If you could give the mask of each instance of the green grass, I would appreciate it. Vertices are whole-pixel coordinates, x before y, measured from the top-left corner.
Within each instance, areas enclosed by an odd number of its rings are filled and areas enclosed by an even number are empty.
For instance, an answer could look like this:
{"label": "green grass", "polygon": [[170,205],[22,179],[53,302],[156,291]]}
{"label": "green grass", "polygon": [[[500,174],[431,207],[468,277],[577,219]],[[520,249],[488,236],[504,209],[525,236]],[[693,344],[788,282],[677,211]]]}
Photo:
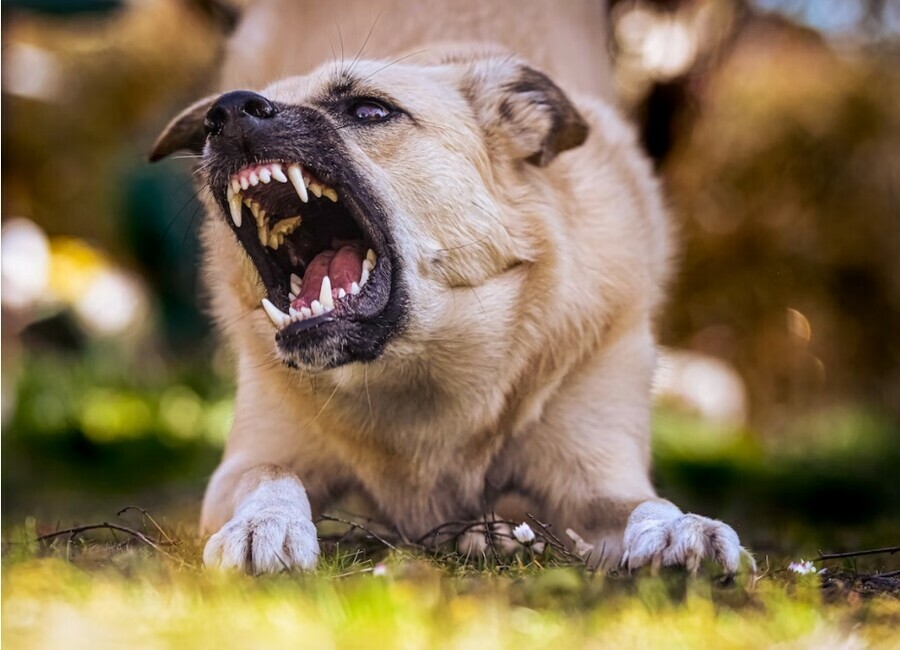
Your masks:
{"label": "green grass", "polygon": [[890,596],[862,597],[852,590],[826,594],[815,576],[799,576],[772,569],[753,583],[745,575],[728,587],[709,577],[690,579],[674,570],[659,577],[594,575],[580,567],[540,566],[526,560],[496,565],[471,565],[396,550],[374,562],[351,550],[326,554],[316,573],[253,577],[200,570],[198,544],[188,535],[163,553],[134,545],[59,540],[46,549],[29,542],[29,531],[20,528],[7,546],[3,564],[3,648],[280,648],[628,648],[897,647],[896,631],[900,625],[900,600]]}

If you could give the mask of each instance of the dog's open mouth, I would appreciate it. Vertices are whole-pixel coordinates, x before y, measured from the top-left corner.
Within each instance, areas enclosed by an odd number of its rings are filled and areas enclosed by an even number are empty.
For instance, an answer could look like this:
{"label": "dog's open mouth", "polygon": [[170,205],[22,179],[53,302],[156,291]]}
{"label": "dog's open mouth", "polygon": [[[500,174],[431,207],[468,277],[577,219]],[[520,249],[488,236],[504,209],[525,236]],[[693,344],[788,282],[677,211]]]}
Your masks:
{"label": "dog's open mouth", "polygon": [[267,293],[261,304],[281,336],[293,334],[337,318],[371,317],[381,306],[388,291],[374,291],[369,285],[389,284],[389,260],[381,255],[384,249],[384,237],[366,216],[364,207],[350,188],[333,188],[322,176],[296,162],[279,161],[245,166],[229,177],[226,192],[227,210],[239,239],[259,272]]}

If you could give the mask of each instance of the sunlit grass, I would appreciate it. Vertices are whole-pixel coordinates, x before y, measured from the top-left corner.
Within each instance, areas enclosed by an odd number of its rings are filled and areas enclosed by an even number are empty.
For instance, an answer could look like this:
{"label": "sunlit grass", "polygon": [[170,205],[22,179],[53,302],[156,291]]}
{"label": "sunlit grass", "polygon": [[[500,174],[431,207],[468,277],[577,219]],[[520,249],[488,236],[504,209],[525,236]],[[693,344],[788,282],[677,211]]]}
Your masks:
{"label": "sunlit grass", "polygon": [[7,545],[3,568],[3,642],[5,648],[140,648],[163,647],[255,648],[276,647],[350,648],[759,648],[784,644],[788,647],[898,647],[892,635],[900,621],[900,601],[891,597],[824,599],[815,576],[794,577],[777,570],[752,583],[747,575],[728,587],[707,576],[691,580],[675,572],[658,578],[593,575],[583,569],[563,566],[540,568],[527,562],[506,562],[503,568],[454,564],[417,554],[394,552],[374,562],[353,551],[328,554],[315,574],[251,577],[200,570],[198,544],[183,541],[160,554],[148,548],[61,541],[48,550],[28,542],[27,530],[19,530]]}

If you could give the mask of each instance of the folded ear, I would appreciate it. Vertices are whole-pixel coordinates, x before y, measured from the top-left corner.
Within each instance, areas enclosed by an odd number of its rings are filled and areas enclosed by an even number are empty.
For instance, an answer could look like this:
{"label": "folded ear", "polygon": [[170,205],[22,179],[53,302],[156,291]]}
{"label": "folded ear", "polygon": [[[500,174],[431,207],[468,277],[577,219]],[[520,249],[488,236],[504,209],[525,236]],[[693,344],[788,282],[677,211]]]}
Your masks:
{"label": "folded ear", "polygon": [[158,137],[149,154],[149,162],[155,162],[164,158],[180,150],[186,150],[195,153],[202,152],[206,137],[204,122],[207,112],[219,95],[211,95],[196,102],[184,110],[170,122]]}
{"label": "folded ear", "polygon": [[472,102],[491,146],[505,147],[510,156],[538,166],[546,166],[561,152],[579,146],[586,140],[589,130],[588,125],[562,90],[544,74],[516,60],[506,57],[483,60],[475,64],[463,90]]}

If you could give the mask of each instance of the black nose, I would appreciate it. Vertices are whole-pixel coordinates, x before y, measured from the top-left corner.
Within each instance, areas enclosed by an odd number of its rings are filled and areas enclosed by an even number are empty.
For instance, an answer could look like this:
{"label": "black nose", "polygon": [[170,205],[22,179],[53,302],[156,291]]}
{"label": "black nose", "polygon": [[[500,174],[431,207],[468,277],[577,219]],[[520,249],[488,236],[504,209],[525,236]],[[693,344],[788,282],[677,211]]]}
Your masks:
{"label": "black nose", "polygon": [[272,118],[276,115],[278,111],[274,104],[263,96],[250,91],[239,90],[226,93],[219,97],[207,112],[204,122],[205,131],[208,136],[214,136],[222,134],[229,127],[239,126],[245,123]]}

